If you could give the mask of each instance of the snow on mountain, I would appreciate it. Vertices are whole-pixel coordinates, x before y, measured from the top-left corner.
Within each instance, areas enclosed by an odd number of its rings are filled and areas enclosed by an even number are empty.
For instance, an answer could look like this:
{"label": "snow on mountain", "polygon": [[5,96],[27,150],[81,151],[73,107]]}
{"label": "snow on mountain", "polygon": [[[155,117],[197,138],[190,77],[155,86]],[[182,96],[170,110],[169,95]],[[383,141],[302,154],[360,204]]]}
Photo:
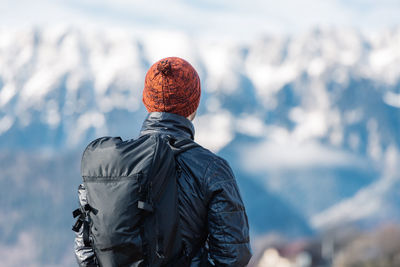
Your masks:
{"label": "snow on mountain", "polygon": [[[86,30],[74,28],[49,27],[20,30],[0,30],[0,150],[4,154],[0,182],[1,188],[11,188],[7,195],[16,197],[1,208],[4,214],[12,214],[15,205],[21,205],[22,212],[12,218],[17,228],[0,235],[1,240],[18,241],[17,233],[26,230],[30,239],[38,229],[30,229],[24,222],[35,206],[20,203],[51,203],[48,208],[56,212],[63,207],[72,208],[75,194],[71,184],[62,189],[59,185],[65,185],[66,181],[79,183],[78,168],[63,173],[51,168],[77,165],[78,160],[73,157],[80,153],[89,140],[102,135],[115,135],[129,138],[136,137],[146,113],[140,99],[146,71],[153,62],[165,56],[179,56],[188,60],[199,72],[202,82],[202,98],[195,124],[197,141],[228,159],[236,174],[255,234],[273,231],[294,235],[308,234],[328,226],[346,221],[392,220],[400,217],[395,211],[399,172],[393,171],[400,145],[400,28],[369,35],[346,29],[318,30],[290,37],[268,36],[247,43],[201,40],[176,32],[154,32],[135,35],[123,30]],[[37,195],[33,187],[15,187],[26,179],[27,169],[33,169],[32,179],[39,179],[47,191],[56,186],[61,200],[49,195]],[[38,153],[58,156],[37,162]],[[64,227],[64,222],[56,225],[50,219],[50,228]],[[35,226],[40,229],[41,221],[37,218]],[[47,175],[43,168],[53,169]],[[67,243],[68,236],[59,237]],[[5,223],[0,215],[0,226]],[[7,160],[7,151],[13,151]]]}
{"label": "snow on mountain", "polygon": [[400,219],[400,213],[397,208],[400,202],[399,196],[400,182],[399,170],[400,162],[399,152],[395,147],[390,147],[385,154],[385,165],[382,177],[370,185],[362,189],[353,196],[314,216],[311,221],[314,227],[321,230],[331,227],[335,227],[357,221],[363,220],[369,224],[379,221],[391,221]]}
{"label": "snow on mountain", "polygon": [[[343,126],[345,118],[358,110],[346,110],[348,115],[341,114],[344,108],[336,106],[338,99],[353,80],[359,81],[365,79],[381,87],[378,93],[386,104],[394,107],[398,106],[396,87],[400,74],[399,30],[385,32],[378,36],[364,36],[349,30],[315,31],[291,38],[265,38],[247,45],[219,43],[193,40],[182,34],[170,33],[136,36],[121,31],[87,32],[78,29],[58,28],[48,28],[43,30],[31,29],[24,31],[1,31],[0,55],[1,61],[0,72],[1,82],[0,101],[1,111],[0,130],[3,135],[37,124],[46,131],[60,131],[59,140],[40,140],[37,145],[53,146],[55,142],[68,147],[88,139],[80,137],[92,130],[98,135],[109,133],[107,115],[116,110],[122,110],[131,113],[143,111],[141,107],[141,93],[145,71],[157,59],[167,55],[177,55],[187,58],[199,71],[202,77],[204,94],[202,115],[229,112],[235,117],[250,114],[265,121],[267,114],[286,113],[276,119],[297,125],[291,132],[296,140],[302,142],[308,139],[329,138],[330,144],[337,145],[343,142]],[[293,103],[279,103],[279,96],[284,98]],[[11,145],[18,145],[18,139]]]}

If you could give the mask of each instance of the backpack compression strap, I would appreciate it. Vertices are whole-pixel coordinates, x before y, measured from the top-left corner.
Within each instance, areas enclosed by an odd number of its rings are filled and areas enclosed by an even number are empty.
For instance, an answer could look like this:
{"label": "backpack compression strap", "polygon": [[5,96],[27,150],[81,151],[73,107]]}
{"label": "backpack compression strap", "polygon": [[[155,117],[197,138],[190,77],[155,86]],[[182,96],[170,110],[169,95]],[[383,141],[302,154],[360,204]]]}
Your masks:
{"label": "backpack compression strap", "polygon": [[74,231],[78,233],[83,224],[83,228],[82,233],[83,237],[84,245],[88,247],[91,246],[89,235],[89,223],[87,219],[88,217],[88,213],[90,212],[97,213],[97,210],[93,208],[88,204],[87,204],[82,207],[77,209],[72,212],[74,218],[78,217],[75,223],[72,228],[73,232]]}

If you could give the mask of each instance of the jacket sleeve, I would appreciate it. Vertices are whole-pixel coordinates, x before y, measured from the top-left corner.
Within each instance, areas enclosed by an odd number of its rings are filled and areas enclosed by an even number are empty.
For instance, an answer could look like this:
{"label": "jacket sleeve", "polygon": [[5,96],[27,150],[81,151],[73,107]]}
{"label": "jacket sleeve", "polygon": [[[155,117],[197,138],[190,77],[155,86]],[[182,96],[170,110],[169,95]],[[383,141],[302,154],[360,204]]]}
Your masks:
{"label": "jacket sleeve", "polygon": [[208,239],[210,264],[217,266],[246,266],[251,258],[251,250],[250,246],[248,221],[244,205],[241,198],[237,184],[232,171],[227,162],[222,159],[218,159],[208,165],[208,167],[205,175],[207,187],[205,192],[208,199],[209,206],[208,215],[208,227],[209,235]]}
{"label": "jacket sleeve", "polygon": [[[77,261],[79,265],[79,266],[84,267],[99,267],[98,266],[94,252],[93,248],[92,247],[88,247],[84,245],[83,236],[83,226],[81,226],[79,231],[76,234],[74,244],[74,250]],[[81,184],[78,189],[78,194],[79,198],[80,206],[83,207],[87,204],[87,193],[85,188],[83,184]]]}

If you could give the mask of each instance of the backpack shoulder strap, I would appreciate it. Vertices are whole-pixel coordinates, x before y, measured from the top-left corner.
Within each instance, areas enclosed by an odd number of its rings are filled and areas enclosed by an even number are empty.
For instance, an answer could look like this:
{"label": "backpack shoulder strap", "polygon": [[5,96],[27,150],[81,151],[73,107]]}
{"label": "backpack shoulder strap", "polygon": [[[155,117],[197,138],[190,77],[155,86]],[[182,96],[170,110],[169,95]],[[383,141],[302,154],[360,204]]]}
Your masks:
{"label": "backpack shoulder strap", "polygon": [[192,140],[188,138],[176,137],[169,137],[168,140],[168,142],[175,156],[175,157],[180,154],[191,149],[196,147],[200,147],[200,145],[196,143]]}

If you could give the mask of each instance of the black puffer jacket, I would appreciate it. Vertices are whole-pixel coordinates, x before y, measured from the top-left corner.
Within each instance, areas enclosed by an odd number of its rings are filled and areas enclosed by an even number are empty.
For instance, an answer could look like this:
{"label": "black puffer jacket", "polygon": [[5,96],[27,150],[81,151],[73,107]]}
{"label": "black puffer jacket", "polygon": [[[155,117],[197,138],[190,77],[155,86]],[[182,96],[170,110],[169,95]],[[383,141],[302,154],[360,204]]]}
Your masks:
{"label": "black puffer jacket", "polygon": [[[206,149],[197,147],[180,154],[177,159],[183,171],[178,183],[179,189],[179,210],[181,218],[183,241],[187,246],[192,247],[201,242],[201,249],[192,262],[191,266],[245,266],[250,259],[251,255],[249,240],[249,228],[244,206],[232,171],[227,162]],[[189,120],[181,116],[169,113],[154,112],[149,114],[142,127],[141,134],[157,133],[194,139],[194,127]],[[78,262],[82,266],[89,266],[93,265],[94,255],[92,249],[84,246],[81,232],[75,237],[75,252]],[[82,184],[79,190],[80,203],[85,205],[86,193]]]}

